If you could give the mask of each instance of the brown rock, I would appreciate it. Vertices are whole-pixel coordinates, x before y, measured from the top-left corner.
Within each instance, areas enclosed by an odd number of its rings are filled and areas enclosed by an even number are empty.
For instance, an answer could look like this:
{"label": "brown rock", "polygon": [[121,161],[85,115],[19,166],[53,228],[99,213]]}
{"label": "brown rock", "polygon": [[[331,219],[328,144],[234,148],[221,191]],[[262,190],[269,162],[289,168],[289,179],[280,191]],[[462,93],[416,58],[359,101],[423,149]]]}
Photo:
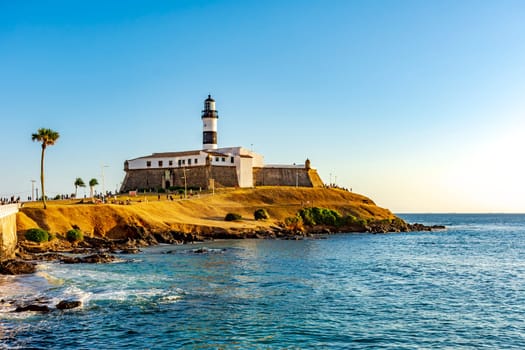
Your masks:
{"label": "brown rock", "polygon": [[81,258],[79,259],[81,263],[105,263],[112,262],[116,260],[115,256],[109,254],[103,253],[99,253],[101,254],[95,254]]}
{"label": "brown rock", "polygon": [[56,308],[60,310],[71,309],[79,307],[82,305],[81,301],[71,301],[61,300],[56,306]]}
{"label": "brown rock", "polygon": [[46,313],[50,311],[49,307],[45,305],[41,305],[32,304],[25,306],[19,306],[13,311],[16,312],[20,312],[33,311]]}
{"label": "brown rock", "polygon": [[26,274],[30,274],[36,272],[36,265],[32,263],[24,261],[18,260],[8,260],[0,263],[0,274],[13,275]]}

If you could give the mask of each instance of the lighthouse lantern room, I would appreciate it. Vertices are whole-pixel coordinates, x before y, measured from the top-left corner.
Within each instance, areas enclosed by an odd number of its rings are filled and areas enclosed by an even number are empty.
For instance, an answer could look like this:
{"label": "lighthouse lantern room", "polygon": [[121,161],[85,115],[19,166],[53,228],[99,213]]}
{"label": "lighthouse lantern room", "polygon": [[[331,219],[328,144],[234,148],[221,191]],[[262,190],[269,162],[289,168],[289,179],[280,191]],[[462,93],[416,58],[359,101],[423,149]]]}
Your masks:
{"label": "lighthouse lantern room", "polygon": [[203,131],[203,150],[218,149],[217,140],[217,127],[218,113],[215,107],[215,100],[211,98],[211,95],[208,95],[208,98],[204,102],[204,110],[202,111]]}

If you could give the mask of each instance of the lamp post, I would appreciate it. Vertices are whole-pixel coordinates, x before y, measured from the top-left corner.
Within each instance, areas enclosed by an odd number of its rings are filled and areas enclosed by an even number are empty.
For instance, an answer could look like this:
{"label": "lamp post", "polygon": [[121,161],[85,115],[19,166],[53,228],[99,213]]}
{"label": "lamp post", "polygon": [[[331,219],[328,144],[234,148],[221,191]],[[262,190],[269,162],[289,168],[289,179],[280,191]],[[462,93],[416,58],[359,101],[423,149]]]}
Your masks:
{"label": "lamp post", "polygon": [[31,201],[34,201],[35,199],[34,194],[35,196],[35,188],[34,188],[36,180],[31,180],[32,185],[31,196]]}
{"label": "lamp post", "polygon": [[102,195],[105,196],[105,185],[104,172],[104,168],[110,167],[107,165],[103,165],[102,163],[101,167],[101,171],[102,187]]}
{"label": "lamp post", "polygon": [[187,180],[186,171],[186,167],[183,167],[183,171],[184,185],[184,198],[187,199]]}

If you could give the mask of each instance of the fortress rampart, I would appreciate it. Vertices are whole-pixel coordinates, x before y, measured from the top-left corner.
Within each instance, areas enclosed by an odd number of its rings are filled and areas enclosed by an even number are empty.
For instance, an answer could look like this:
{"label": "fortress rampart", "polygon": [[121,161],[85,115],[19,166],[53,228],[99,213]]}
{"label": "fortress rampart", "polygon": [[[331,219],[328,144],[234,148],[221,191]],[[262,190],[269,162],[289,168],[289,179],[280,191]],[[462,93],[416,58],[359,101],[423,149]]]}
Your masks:
{"label": "fortress rampart", "polygon": [[[186,186],[190,187],[206,189],[211,189],[210,180],[213,179],[215,188],[228,187],[240,187],[238,181],[237,170],[235,166],[228,167],[224,166],[194,166],[186,168],[158,169],[142,169],[128,170],[122,186],[121,191],[125,192],[133,190],[137,190],[152,189],[156,190],[161,188],[165,189],[171,187],[184,187],[186,177]],[[261,167],[257,168],[253,168],[253,182],[255,186],[288,186],[311,187],[322,187],[323,183],[315,169],[300,167]]]}
{"label": "fortress rampart", "polygon": [[262,168],[253,168],[254,176],[254,183],[258,186],[289,186],[312,187],[322,187],[323,183],[315,169],[311,169],[299,167],[262,167]]}

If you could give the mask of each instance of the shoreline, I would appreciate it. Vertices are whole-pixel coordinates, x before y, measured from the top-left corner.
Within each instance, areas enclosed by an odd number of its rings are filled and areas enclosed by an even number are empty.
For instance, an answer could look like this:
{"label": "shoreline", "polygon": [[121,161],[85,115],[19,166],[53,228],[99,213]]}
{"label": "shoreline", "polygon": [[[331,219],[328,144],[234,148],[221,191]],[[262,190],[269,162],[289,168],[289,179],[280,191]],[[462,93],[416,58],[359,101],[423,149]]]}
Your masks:
{"label": "shoreline", "polygon": [[[196,249],[191,249],[193,254],[208,254],[215,250],[206,248],[206,243],[223,242],[234,239],[242,240],[247,239],[295,240],[316,239],[328,239],[330,235],[345,234],[375,234],[378,232],[349,231],[341,230],[337,232],[330,232],[327,227],[317,227],[316,229],[305,232],[291,232],[287,235],[279,237],[271,236],[251,236],[201,239],[178,243],[157,242],[153,244],[144,245],[130,244],[129,240],[116,245],[113,240],[95,239],[97,246],[87,246],[85,240],[68,248],[57,250],[48,249],[36,244],[20,242],[17,248],[17,259],[0,262],[0,275],[4,281],[8,281],[10,277],[39,275],[40,267],[43,263],[62,264],[102,264],[122,262],[122,255],[132,255],[142,252],[141,248],[166,247],[194,246]],[[51,303],[51,300],[39,298],[18,298],[16,294],[4,295],[0,301],[0,308],[1,312],[14,313],[35,312],[47,314],[56,310],[64,310],[80,308],[83,306],[83,301],[69,298]],[[417,228],[425,230],[418,230],[394,231],[400,233],[430,231],[438,229],[443,230],[443,226],[426,226],[419,224],[407,224],[407,228]],[[5,264],[13,265],[11,270],[6,273]],[[94,239],[87,237],[87,242]]]}
{"label": "shoreline", "polygon": [[[234,239],[260,239],[285,240],[323,239],[332,235],[341,234],[381,234],[440,231],[445,230],[446,226],[438,225],[427,226],[422,224],[408,224],[403,221],[404,226],[393,224],[387,225],[383,222],[368,226],[366,230],[354,229],[357,227],[338,227],[322,225],[312,227],[299,231],[291,231],[276,227],[272,230],[244,232],[222,232],[218,234],[210,234],[202,235],[193,233],[169,232],[150,232],[142,231],[139,237],[122,239],[112,239],[93,237],[86,237],[81,241],[72,243],[68,241],[61,240],[56,242],[51,241],[52,245],[32,242],[25,240],[18,242],[16,255],[17,259],[7,260],[7,262],[15,260],[33,263],[40,261],[57,261],[68,264],[81,263],[105,263],[113,261],[113,254],[136,254],[143,248],[162,245],[175,246],[198,244],[209,242],[226,241]],[[80,257],[72,258],[63,254],[81,255]],[[178,241],[175,237],[183,239]],[[0,264],[5,266],[5,261]]]}
{"label": "shoreline", "polygon": [[[67,259],[56,254],[72,254],[95,255],[92,262],[104,262],[109,257],[99,255],[120,252],[134,254],[141,248],[161,244],[184,244],[222,239],[273,239],[296,240],[310,238],[320,234],[349,233],[377,233],[427,231],[446,228],[442,226],[427,226],[420,224],[409,224],[387,209],[379,207],[368,197],[336,188],[305,188],[269,186],[249,189],[220,189],[214,195],[200,196],[179,201],[163,200],[156,194],[145,194],[132,199],[122,196],[118,204],[114,203],[94,204],[76,200],[50,202],[46,211],[37,203],[23,206],[17,214],[17,259],[27,261],[42,259],[34,255],[48,254],[47,259],[53,259],[51,253],[56,253],[54,258],[66,263],[81,263],[87,261]],[[33,228],[40,228],[48,232],[53,238],[47,242],[35,243],[26,240],[25,232]],[[83,238],[74,242],[68,241],[66,233],[72,229],[82,232]],[[255,219],[255,212],[263,209],[270,218],[262,220]],[[31,268],[22,264],[6,273],[26,272]],[[240,220],[227,221],[226,217],[231,213],[239,214]],[[324,220],[332,224],[315,224]]]}

